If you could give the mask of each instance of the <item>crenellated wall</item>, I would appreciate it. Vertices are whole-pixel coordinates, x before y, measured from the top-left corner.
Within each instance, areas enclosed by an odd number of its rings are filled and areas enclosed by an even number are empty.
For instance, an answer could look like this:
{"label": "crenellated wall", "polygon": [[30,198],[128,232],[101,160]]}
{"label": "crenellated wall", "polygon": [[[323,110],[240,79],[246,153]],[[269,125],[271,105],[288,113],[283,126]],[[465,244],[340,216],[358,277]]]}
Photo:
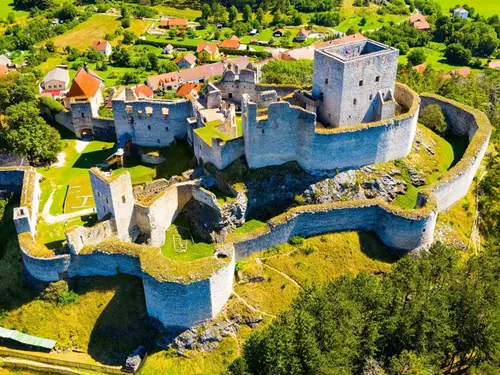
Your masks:
{"label": "crenellated wall", "polygon": [[243,130],[245,138],[245,154],[249,168],[258,168],[271,165],[278,165],[291,161],[296,161],[305,169],[311,171],[332,171],[336,169],[355,168],[365,165],[378,163],[404,157],[410,152],[417,125],[419,106],[418,95],[405,86],[397,84],[395,94],[395,99],[409,109],[408,112],[393,119],[341,128],[325,128],[316,123],[315,114],[285,102],[274,103],[269,106],[267,114],[259,116],[256,104],[249,101],[248,97],[242,103]]}
{"label": "crenellated wall", "polygon": [[112,100],[116,135],[118,140],[126,134],[131,135],[134,144],[145,147],[166,147],[175,140],[186,137],[188,129],[188,118],[193,117],[193,108],[192,103],[188,100],[169,101],[163,100],[140,100],[128,101],[123,98],[119,97]]}

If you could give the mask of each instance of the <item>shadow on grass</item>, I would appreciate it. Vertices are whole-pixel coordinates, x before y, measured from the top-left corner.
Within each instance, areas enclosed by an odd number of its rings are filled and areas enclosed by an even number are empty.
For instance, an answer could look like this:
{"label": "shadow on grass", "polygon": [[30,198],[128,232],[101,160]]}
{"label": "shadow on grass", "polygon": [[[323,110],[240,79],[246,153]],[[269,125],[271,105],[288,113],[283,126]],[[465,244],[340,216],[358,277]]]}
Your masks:
{"label": "shadow on grass", "polygon": [[88,352],[91,357],[102,364],[115,366],[122,365],[129,354],[140,345],[147,347],[154,344],[158,330],[158,323],[149,317],[147,313],[141,279],[135,277],[122,275],[115,277],[97,277],[79,278],[74,280],[74,288],[79,295],[92,290],[103,290],[116,289],[115,294],[96,321],[90,337]]}
{"label": "shadow on grass", "polygon": [[72,167],[74,168],[89,169],[96,166],[98,164],[104,163],[107,158],[114,153],[113,148],[107,148],[105,149],[86,153],[82,153],[73,165]]}
{"label": "shadow on grass", "polygon": [[464,136],[461,137],[454,134],[450,131],[447,131],[444,138],[452,146],[453,152],[453,161],[448,169],[450,169],[456,165],[460,161],[464,154],[469,144],[469,140],[468,137]]}
{"label": "shadow on grass", "polygon": [[399,250],[391,248],[383,244],[375,232],[361,231],[358,232],[360,243],[361,250],[364,254],[372,259],[381,261],[389,263],[393,263],[397,261],[405,255],[405,253]]}

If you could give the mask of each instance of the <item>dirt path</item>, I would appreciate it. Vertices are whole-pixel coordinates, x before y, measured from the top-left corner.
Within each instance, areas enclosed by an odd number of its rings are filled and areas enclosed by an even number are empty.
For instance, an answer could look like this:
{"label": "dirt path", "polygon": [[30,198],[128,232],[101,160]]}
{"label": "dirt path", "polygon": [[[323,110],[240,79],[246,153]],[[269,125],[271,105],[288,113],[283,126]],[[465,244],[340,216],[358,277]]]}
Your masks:
{"label": "dirt path", "polygon": [[232,293],[234,296],[248,308],[253,312],[261,314],[269,317],[276,318],[276,315],[273,315],[263,311],[257,309],[248,303],[245,299],[240,296],[233,290]]}
{"label": "dirt path", "polygon": [[82,216],[91,214],[95,212],[94,208],[90,208],[74,212],[55,216],[50,213],[50,208],[53,202],[54,194],[55,196],[55,191],[53,191],[44,206],[42,213],[42,217],[46,223],[51,224],[57,223],[59,222],[63,222],[69,219]]}
{"label": "dirt path", "polygon": [[299,288],[302,289],[302,286],[294,279],[285,273],[280,271],[277,269],[273,267],[268,265],[264,262],[262,262],[262,265],[276,272],[290,281]]}
{"label": "dirt path", "polygon": [[66,153],[63,151],[57,155],[57,163],[56,161],[53,165],[52,163],[52,167],[63,167],[65,163]]}
{"label": "dirt path", "polygon": [[83,371],[78,369],[74,369],[69,367],[59,366],[48,364],[30,360],[14,358],[2,358],[4,368],[26,369],[27,370],[40,371],[46,373],[53,373],[69,375],[90,375],[92,372]]}

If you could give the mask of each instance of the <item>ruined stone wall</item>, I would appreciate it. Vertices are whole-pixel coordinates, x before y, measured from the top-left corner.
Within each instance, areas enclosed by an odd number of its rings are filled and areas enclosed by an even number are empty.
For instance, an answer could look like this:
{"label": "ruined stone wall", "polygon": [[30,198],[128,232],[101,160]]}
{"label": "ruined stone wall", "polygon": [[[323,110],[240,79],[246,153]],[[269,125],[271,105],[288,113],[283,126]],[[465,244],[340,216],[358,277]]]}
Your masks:
{"label": "ruined stone wall", "polygon": [[484,113],[475,109],[435,95],[429,94],[424,94],[421,96],[422,102],[422,107],[432,104],[436,104],[440,106],[447,120],[448,127],[455,135],[468,137],[469,141],[469,146],[462,158],[438,183],[433,186],[432,190],[437,200],[440,213],[448,209],[466,194],[485,154],[487,150],[491,132],[491,127],[489,121]]}
{"label": "ruined stone wall", "polygon": [[111,142],[116,142],[116,138],[115,125],[114,119],[108,118],[93,117],[92,120],[93,133],[95,138],[102,141]]}
{"label": "ruined stone wall", "polygon": [[268,115],[261,118],[257,117],[257,105],[245,100],[242,107],[243,127],[245,138],[245,155],[250,168],[258,168],[270,165],[278,165],[291,161],[296,161],[304,168],[311,171],[329,171],[346,168],[357,168],[364,165],[383,162],[406,156],[410,152],[417,125],[419,102],[418,96],[414,93],[410,95],[406,87],[399,84],[396,88],[396,99],[403,101],[409,112],[390,120],[335,129],[316,127],[314,114],[285,102],[272,104],[268,110]]}
{"label": "ruined stone wall", "polygon": [[[116,138],[119,139],[127,133],[132,137],[134,144],[146,147],[166,147],[177,138],[183,138],[187,135],[188,127],[188,118],[192,117],[193,113],[192,103],[188,100],[170,101],[159,101],[155,100],[145,101],[134,101],[114,100],[112,101],[116,134]],[[146,108],[151,108],[151,114],[147,111]],[[129,112],[125,109],[129,107]],[[166,110],[169,114],[164,114]]]}
{"label": "ruined stone wall", "polygon": [[77,255],[85,246],[98,244],[112,237],[116,232],[115,220],[107,220],[97,224],[90,228],[78,226],[73,227],[67,230],[65,233],[66,238],[70,251],[73,255]]}
{"label": "ruined stone wall", "polygon": [[75,134],[75,130],[72,121],[72,115],[70,111],[64,110],[57,113],[54,117],[55,121],[59,124],[63,126]]}
{"label": "ruined stone wall", "polygon": [[386,207],[382,207],[382,200],[374,201],[359,201],[355,202],[298,207],[272,220],[266,233],[234,243],[236,259],[241,259],[250,255],[254,252],[287,242],[292,236],[309,236],[336,231],[356,230],[375,231],[384,243],[388,246],[407,251],[427,246],[432,243],[436,214],[431,212],[423,217],[405,216]]}
{"label": "ruined stone wall", "polygon": [[212,142],[212,146],[209,145],[194,132],[193,133],[193,149],[196,157],[199,163],[203,160],[203,163],[211,163],[218,169],[224,169],[240,157],[244,155],[244,147],[245,141],[243,137],[232,139],[228,141],[222,141],[221,139],[213,137]]}

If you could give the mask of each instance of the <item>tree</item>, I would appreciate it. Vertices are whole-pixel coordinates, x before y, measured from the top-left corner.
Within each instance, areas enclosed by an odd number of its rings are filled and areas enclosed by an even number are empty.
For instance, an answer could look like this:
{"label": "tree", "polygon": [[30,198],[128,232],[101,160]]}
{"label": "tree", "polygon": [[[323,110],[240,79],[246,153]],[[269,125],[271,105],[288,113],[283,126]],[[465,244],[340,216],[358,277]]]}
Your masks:
{"label": "tree", "polygon": [[140,79],[138,75],[136,73],[132,72],[126,72],[122,74],[122,75],[119,79],[119,83],[123,85],[127,85],[139,83]]}
{"label": "tree", "polygon": [[15,14],[13,12],[9,12],[7,18],[8,23],[11,24],[15,23]]}
{"label": "tree", "polygon": [[24,102],[28,102],[35,103],[38,92],[37,91],[36,77],[32,74],[21,74],[17,72],[10,72],[8,75],[0,77],[0,114],[4,114],[8,107]]}
{"label": "tree", "polygon": [[458,43],[452,43],[447,46],[445,52],[445,56],[450,64],[461,65],[468,65],[472,58],[472,54],[470,50],[465,48],[462,44]]}
{"label": "tree", "polygon": [[238,11],[237,9],[233,4],[229,10],[229,14],[228,18],[229,22],[231,25],[235,23],[238,17]]}
{"label": "tree", "polygon": [[209,5],[205,3],[202,7],[202,13],[201,18],[204,19],[208,20],[208,18],[212,16],[212,11]]}
{"label": "tree", "polygon": [[115,48],[110,56],[110,60],[112,64],[113,65],[121,67],[128,67],[132,66],[132,62],[130,54],[126,49],[120,46],[115,47]]}
{"label": "tree", "polygon": [[128,18],[122,18],[121,22],[121,26],[124,28],[129,28],[131,25],[131,20]]}
{"label": "tree", "polygon": [[431,129],[438,134],[442,136],[444,135],[447,129],[447,124],[445,118],[441,109],[439,105],[435,104],[430,104],[421,110],[419,116],[419,121],[424,125]]}
{"label": "tree", "polygon": [[313,61],[304,59],[300,60],[293,61],[275,60],[270,62],[263,66],[261,81],[267,84],[293,84],[301,86],[312,85]]}
{"label": "tree", "polygon": [[265,14],[265,13],[262,8],[259,7],[255,13],[255,18],[258,22],[262,24],[264,20]]}
{"label": "tree", "polygon": [[121,9],[121,15],[122,19],[126,19],[129,18],[129,11],[127,7],[126,6],[122,6]]}
{"label": "tree", "polygon": [[66,21],[70,21],[76,18],[78,14],[78,10],[74,5],[67,3],[60,9],[59,14],[59,18]]}
{"label": "tree", "polygon": [[248,4],[246,4],[243,9],[243,15],[242,13],[243,20],[244,22],[248,22],[251,21],[252,17],[252,9],[250,5]]}
{"label": "tree", "polygon": [[45,45],[45,47],[47,50],[47,51],[51,53],[55,51],[55,45],[53,41],[47,41]]}
{"label": "tree", "polygon": [[408,43],[404,42],[400,42],[395,45],[395,48],[399,49],[401,55],[406,55],[408,53],[409,49]]}
{"label": "tree", "polygon": [[409,66],[415,66],[426,63],[425,62],[427,57],[426,56],[425,50],[421,48],[415,48],[408,53],[407,57]]}
{"label": "tree", "polygon": [[134,33],[129,31],[125,31],[123,34],[123,41],[122,39],[123,44],[125,44],[129,45],[134,43],[137,37]]}
{"label": "tree", "polygon": [[38,165],[47,163],[55,160],[61,149],[60,136],[58,132],[50,126],[40,117],[38,107],[32,102],[23,102],[11,106],[5,111],[7,128],[3,133],[3,139],[10,150],[20,155],[26,155],[31,164]]}

